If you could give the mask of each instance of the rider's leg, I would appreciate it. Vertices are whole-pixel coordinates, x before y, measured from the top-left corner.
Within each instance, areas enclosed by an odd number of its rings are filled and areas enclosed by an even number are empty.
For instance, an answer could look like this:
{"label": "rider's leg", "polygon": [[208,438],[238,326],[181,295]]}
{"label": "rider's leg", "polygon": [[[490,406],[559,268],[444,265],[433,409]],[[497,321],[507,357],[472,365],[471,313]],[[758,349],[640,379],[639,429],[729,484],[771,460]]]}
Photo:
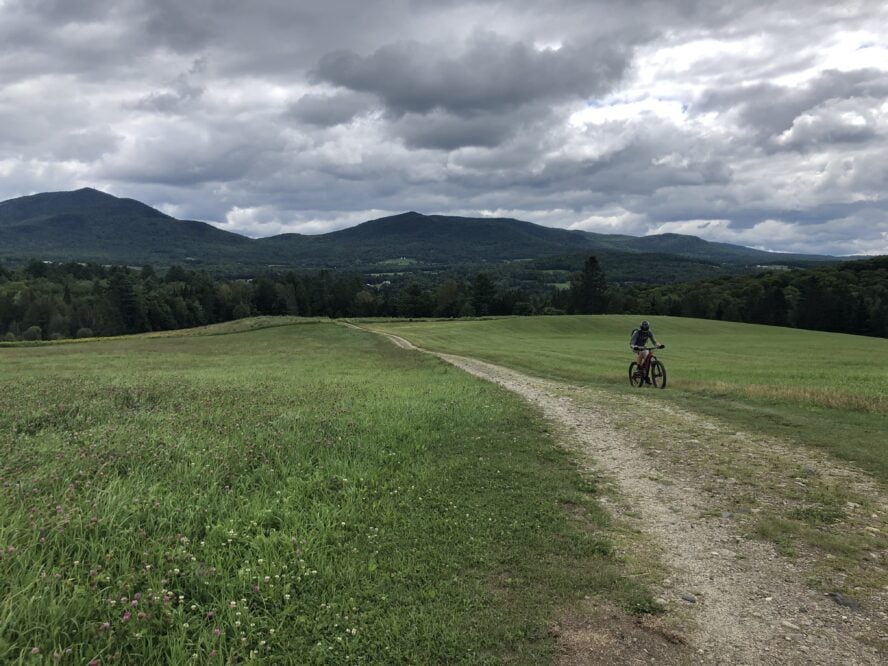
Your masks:
{"label": "rider's leg", "polygon": [[643,359],[641,363],[642,370],[642,374],[646,383],[651,383],[649,376],[649,372],[650,358],[651,352],[647,350],[643,350],[640,354],[640,357]]}

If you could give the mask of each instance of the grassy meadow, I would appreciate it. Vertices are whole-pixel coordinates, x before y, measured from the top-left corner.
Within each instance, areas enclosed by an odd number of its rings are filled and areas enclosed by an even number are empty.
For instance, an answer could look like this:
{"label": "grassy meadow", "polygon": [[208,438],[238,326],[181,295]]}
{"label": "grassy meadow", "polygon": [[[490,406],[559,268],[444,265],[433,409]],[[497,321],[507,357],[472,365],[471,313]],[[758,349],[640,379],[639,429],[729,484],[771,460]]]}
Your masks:
{"label": "grassy meadow", "polygon": [[379,337],[330,323],[251,320],[184,334],[0,348],[0,663],[110,664],[237,663],[255,659],[266,663],[542,663],[552,658],[553,640],[546,631],[561,609],[583,595],[600,595],[632,612],[651,609],[651,600],[641,585],[623,575],[607,538],[608,519],[594,501],[594,487],[554,443],[542,420],[512,395],[427,356],[403,351]]}
{"label": "grassy meadow", "polygon": [[469,320],[369,323],[370,328],[400,335],[425,348],[486,359],[540,376],[623,391],[645,390],[652,398],[676,402],[689,409],[725,419],[747,430],[780,436],[803,445],[823,447],[842,459],[853,461],[882,480],[888,482],[888,446],[885,435],[888,418],[888,340],[775,327],[671,317],[650,318],[657,340],[668,347],[657,355],[667,365],[668,387],[664,392],[629,388],[626,371],[633,356],[628,348],[629,333],[640,321],[640,316],[606,315],[598,316],[512,318]]}

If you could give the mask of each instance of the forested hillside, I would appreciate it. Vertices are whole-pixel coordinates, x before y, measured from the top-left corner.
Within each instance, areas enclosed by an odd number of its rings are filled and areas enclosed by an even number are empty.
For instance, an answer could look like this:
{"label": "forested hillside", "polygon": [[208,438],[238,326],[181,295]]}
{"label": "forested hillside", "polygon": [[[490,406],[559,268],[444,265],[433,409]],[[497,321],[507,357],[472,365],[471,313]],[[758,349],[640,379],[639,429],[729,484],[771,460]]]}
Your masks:
{"label": "forested hillside", "polygon": [[277,281],[267,277],[252,281],[216,281],[209,274],[173,267],[161,276],[149,267],[141,269],[74,264],[55,265],[33,262],[25,268],[14,272],[0,268],[0,338],[28,340],[102,336],[184,328],[247,317],[253,314],[288,314],[333,316],[349,314],[362,283],[356,278],[325,273],[312,277],[292,274]]}
{"label": "forested hillside", "polygon": [[146,263],[165,265],[184,262],[197,257],[213,257],[219,264],[249,259],[253,241],[240,235],[227,232],[202,222],[178,220],[135,200],[115,197],[90,188],[75,191],[44,193],[0,202],[0,259],[21,261],[31,259],[141,265]]}
{"label": "forested hillside", "polygon": [[888,257],[844,263],[834,267],[772,271],[749,277],[728,278],[662,286],[608,286],[605,271],[593,255],[560,289],[514,279],[514,275],[479,272],[461,277],[425,275],[421,281],[367,283],[357,275],[327,271],[268,274],[253,280],[222,280],[205,273],[174,267],[166,271],[92,265],[33,262],[19,271],[0,268],[0,338],[9,341],[101,336],[192,327],[257,315],[287,315],[343,317],[450,317],[619,313],[697,317],[888,337]]}
{"label": "forested hillside", "polygon": [[609,311],[683,316],[794,327],[808,329],[888,337],[888,256],[847,262],[833,266],[814,269],[770,271],[754,276],[727,278],[653,287],[633,287],[617,290],[610,294]]}
{"label": "forested hillside", "polygon": [[[677,234],[638,237],[553,228],[509,218],[477,218],[407,213],[371,220],[350,228],[317,235],[286,234],[256,239],[225,231],[205,222],[176,219],[133,199],[119,198],[87,187],[76,191],[36,194],[0,202],[0,260],[20,267],[31,260],[163,267],[186,265],[226,277],[253,277],[269,271],[339,269],[368,275],[383,273],[411,274],[459,270],[482,266],[484,271],[534,270],[534,260],[564,257],[578,269],[587,255],[598,254],[619,276],[616,281],[651,282],[674,281],[679,273],[688,279],[745,273],[756,265],[777,263],[798,265],[835,261],[832,257],[779,254]],[[533,279],[540,281],[546,276],[538,273]]]}
{"label": "forested hillside", "polygon": [[551,290],[534,293],[495,279],[485,272],[464,279],[443,279],[438,281],[366,284],[357,275],[327,271],[282,273],[261,276],[253,280],[220,280],[206,273],[174,267],[162,274],[149,267],[139,269],[77,264],[49,264],[36,261],[17,271],[0,267],[0,338],[10,341],[102,336],[193,327],[256,315],[426,317],[556,314],[569,310],[570,290]]}

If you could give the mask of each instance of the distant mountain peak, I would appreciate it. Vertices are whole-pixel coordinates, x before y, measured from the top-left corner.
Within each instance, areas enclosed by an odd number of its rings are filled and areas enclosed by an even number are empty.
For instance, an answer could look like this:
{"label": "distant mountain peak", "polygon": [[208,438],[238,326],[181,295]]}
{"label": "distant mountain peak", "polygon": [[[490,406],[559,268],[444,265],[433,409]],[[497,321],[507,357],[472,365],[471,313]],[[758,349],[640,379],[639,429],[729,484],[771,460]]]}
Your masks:
{"label": "distant mountain peak", "polygon": [[426,221],[431,217],[414,211],[409,211],[402,213],[393,215],[368,221],[363,224],[371,224],[379,222],[403,222]]}
{"label": "distant mountain peak", "polygon": [[[93,202],[101,202],[105,204],[113,204],[114,202],[135,201],[120,198],[100,190],[90,187],[85,187],[71,191],[63,191],[50,193],[57,199],[69,199],[73,201],[82,202],[86,201]],[[42,195],[33,195],[37,197]],[[147,204],[139,204],[145,206]]]}
{"label": "distant mountain peak", "polygon": [[[36,257],[54,260],[99,260],[103,262],[146,264],[200,261],[204,266],[223,265],[308,268],[312,267],[356,269],[379,266],[388,261],[407,258],[416,266],[464,266],[597,253],[619,253],[625,257],[653,254],[740,265],[773,262],[775,255],[743,247],[705,241],[697,237],[672,233],[642,237],[594,233],[550,227],[510,218],[428,215],[412,210],[325,234],[309,235],[289,234],[254,240],[199,222],[178,220],[136,200],[118,197],[89,186],[74,191],[41,193],[0,202],[0,259]],[[781,264],[793,258],[780,254]],[[809,261],[817,257],[797,257]]]}
{"label": "distant mountain peak", "polygon": [[41,193],[21,197],[0,203],[7,215],[21,219],[47,217],[55,215],[76,215],[90,217],[162,218],[169,220],[173,218],[156,209],[134,199],[118,197],[91,187],[85,187],[76,190]]}

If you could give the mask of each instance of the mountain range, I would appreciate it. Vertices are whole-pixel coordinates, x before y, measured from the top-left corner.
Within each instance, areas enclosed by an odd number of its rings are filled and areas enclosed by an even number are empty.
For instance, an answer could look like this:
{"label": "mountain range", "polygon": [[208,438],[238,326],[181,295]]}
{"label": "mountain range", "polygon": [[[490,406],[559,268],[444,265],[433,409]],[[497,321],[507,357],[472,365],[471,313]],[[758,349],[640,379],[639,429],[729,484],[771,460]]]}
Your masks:
{"label": "mountain range", "polygon": [[189,264],[213,270],[249,272],[272,269],[334,269],[367,272],[387,270],[427,270],[594,254],[635,261],[650,254],[679,265],[687,262],[736,267],[775,264],[805,264],[835,260],[826,256],[778,254],[725,243],[709,242],[694,236],[667,234],[639,237],[552,228],[508,218],[472,218],[422,214],[413,212],[368,221],[350,228],[319,235],[283,234],[257,240],[222,230],[204,222],[176,219],[138,201],[114,196],[89,188],[73,191],[36,194],[0,202],[0,261],[19,262],[31,259],[162,266]]}

